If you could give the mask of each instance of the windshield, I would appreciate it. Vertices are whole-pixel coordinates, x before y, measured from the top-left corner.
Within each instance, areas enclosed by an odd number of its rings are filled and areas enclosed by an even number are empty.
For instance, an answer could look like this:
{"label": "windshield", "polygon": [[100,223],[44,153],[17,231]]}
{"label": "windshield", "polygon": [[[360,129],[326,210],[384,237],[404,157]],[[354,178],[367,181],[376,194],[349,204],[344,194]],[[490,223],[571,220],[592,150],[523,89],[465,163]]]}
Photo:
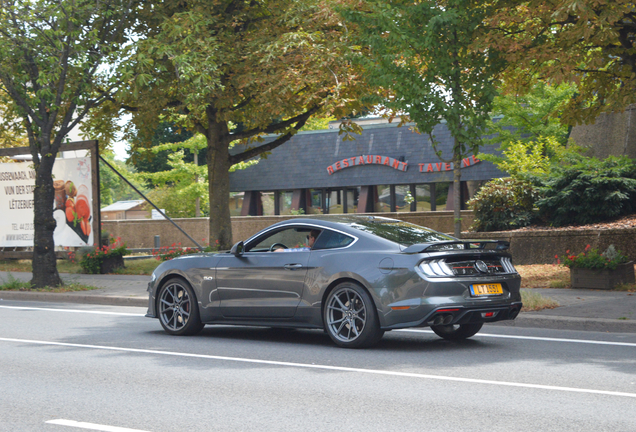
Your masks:
{"label": "windshield", "polygon": [[352,228],[367,232],[407,247],[414,244],[442,241],[451,241],[456,239],[450,236],[410,223],[401,221],[373,220],[363,221],[350,224]]}

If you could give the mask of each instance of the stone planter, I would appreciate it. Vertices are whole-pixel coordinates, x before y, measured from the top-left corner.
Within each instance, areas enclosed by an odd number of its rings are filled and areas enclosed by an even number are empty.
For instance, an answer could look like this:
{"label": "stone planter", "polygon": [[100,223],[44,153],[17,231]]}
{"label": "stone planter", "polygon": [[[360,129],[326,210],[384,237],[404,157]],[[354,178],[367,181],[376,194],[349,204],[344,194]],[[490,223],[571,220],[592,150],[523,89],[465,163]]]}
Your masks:
{"label": "stone planter", "polygon": [[615,270],[598,270],[579,268],[571,268],[570,272],[572,288],[601,289],[613,289],[617,284],[635,283],[634,265],[633,261],[624,264],[620,264]]}
{"label": "stone planter", "polygon": [[124,263],[123,256],[119,255],[113,256],[105,257],[102,261],[100,269],[100,273],[103,274],[111,273],[115,270],[119,268],[124,268]]}

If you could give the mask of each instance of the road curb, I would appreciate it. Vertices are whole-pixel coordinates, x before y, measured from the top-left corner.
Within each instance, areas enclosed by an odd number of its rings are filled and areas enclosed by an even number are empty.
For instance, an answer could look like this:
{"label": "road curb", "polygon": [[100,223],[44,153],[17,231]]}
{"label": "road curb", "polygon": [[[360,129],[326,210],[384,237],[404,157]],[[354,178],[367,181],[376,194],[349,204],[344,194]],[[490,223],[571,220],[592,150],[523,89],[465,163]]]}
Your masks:
{"label": "road curb", "polygon": [[497,324],[507,326],[529,328],[543,328],[563,330],[593,331],[600,332],[627,333],[636,333],[636,321],[630,320],[623,320],[600,318],[587,318],[571,317],[521,313],[514,321],[503,321]]}
{"label": "road curb", "polygon": [[[530,312],[521,314],[513,321],[503,321],[492,324],[494,325],[527,328],[545,328],[549,329],[606,332],[621,333],[636,333],[636,320],[623,320],[600,318],[586,318],[543,315]],[[0,300],[55,302],[121,306],[148,307],[148,297],[133,296],[129,297],[121,296],[109,296],[94,294],[60,293],[11,291],[0,291]]]}
{"label": "road curb", "polygon": [[0,301],[5,300],[28,301],[54,302],[67,303],[77,303],[102,305],[148,307],[148,297],[142,297],[105,296],[101,295],[87,295],[72,293],[58,293],[36,292],[6,291],[0,291]]}

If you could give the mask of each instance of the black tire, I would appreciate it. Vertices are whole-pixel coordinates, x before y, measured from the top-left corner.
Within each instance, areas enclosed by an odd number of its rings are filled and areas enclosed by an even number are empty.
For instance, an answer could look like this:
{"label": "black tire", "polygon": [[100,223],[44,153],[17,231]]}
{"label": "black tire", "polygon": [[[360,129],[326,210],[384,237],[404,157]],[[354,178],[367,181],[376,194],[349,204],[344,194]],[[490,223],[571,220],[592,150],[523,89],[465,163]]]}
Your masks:
{"label": "black tire", "polygon": [[431,330],[439,336],[447,340],[461,340],[469,338],[475,335],[482,327],[484,323],[469,323],[471,324],[447,325],[431,326]]}
{"label": "black tire", "polygon": [[335,287],[327,297],[324,307],[323,316],[325,330],[330,337],[338,346],[348,348],[360,348],[372,346],[382,338],[384,331],[380,328],[377,310],[371,297],[361,286],[350,282],[343,282]]}
{"label": "black tire", "polygon": [[185,336],[194,335],[200,332],[205,325],[201,323],[197,300],[193,290],[189,284],[184,280],[180,278],[171,278],[163,284],[159,292],[157,303],[157,309],[160,322],[165,331],[171,335]]}

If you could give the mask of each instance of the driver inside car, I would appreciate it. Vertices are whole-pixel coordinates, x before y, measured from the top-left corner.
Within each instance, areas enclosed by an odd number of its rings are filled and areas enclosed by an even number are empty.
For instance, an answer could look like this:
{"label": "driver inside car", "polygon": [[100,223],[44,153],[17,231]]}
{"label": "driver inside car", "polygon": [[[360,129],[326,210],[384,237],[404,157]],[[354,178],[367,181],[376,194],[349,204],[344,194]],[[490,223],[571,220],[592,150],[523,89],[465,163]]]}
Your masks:
{"label": "driver inside car", "polygon": [[310,251],[314,244],[316,239],[322,231],[318,230],[311,230],[307,237],[307,247],[293,248],[284,248],[281,246],[275,248],[273,252],[291,252]]}

